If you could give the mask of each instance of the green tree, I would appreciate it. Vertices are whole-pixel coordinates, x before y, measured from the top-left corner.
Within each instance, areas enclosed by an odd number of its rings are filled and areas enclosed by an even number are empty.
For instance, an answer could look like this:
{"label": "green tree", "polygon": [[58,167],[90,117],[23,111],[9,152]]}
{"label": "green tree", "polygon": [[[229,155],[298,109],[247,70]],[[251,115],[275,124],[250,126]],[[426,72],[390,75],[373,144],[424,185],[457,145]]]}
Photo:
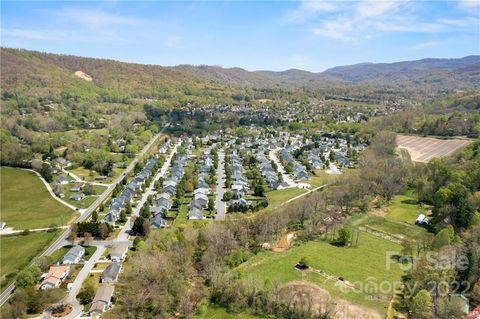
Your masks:
{"label": "green tree", "polygon": [[79,293],[78,292],[77,299],[79,300],[80,304],[85,305],[91,302],[92,302],[95,293],[94,288],[91,284],[87,284],[87,285],[83,287]]}
{"label": "green tree", "polygon": [[19,272],[17,278],[16,285],[19,287],[27,287],[34,286],[37,282],[41,272],[40,268],[36,266],[30,266]]}
{"label": "green tree", "polygon": [[338,231],[336,241],[336,243],[340,245],[345,246],[349,243],[352,237],[352,233],[350,228],[346,226],[342,226]]}
{"label": "green tree", "polygon": [[233,196],[232,192],[231,191],[227,191],[223,194],[223,198],[222,200],[227,202],[231,200]]}
{"label": "green tree", "polygon": [[84,186],[83,191],[86,195],[95,195],[96,193],[96,191],[93,185],[89,183],[88,183]]}
{"label": "green tree", "polygon": [[144,225],[145,219],[141,216],[140,216],[136,218],[132,227],[132,233],[136,235],[145,236],[146,232],[146,228],[145,230]]}
{"label": "green tree", "polygon": [[215,208],[215,204],[213,198],[209,198],[208,201],[208,210],[211,212],[213,212]]}
{"label": "green tree", "polygon": [[410,308],[412,315],[413,318],[423,319],[430,318],[430,308],[432,304],[432,298],[430,294],[426,289],[421,289],[412,299]]}
{"label": "green tree", "polygon": [[132,212],[132,207],[130,202],[128,201],[127,200],[126,208],[125,208],[127,216],[128,214],[129,216]]}
{"label": "green tree", "polygon": [[254,189],[254,194],[255,196],[264,197],[265,195],[265,191],[263,186],[261,185],[256,185]]}
{"label": "green tree", "polygon": [[127,215],[125,211],[126,210],[121,210],[120,214],[119,215],[119,222],[123,223],[127,221]]}
{"label": "green tree", "polygon": [[98,220],[98,213],[95,209],[95,211],[93,211],[91,218],[92,222],[97,222]]}
{"label": "green tree", "polygon": [[458,241],[456,234],[452,225],[449,225],[443,229],[435,235],[432,245],[433,249],[440,249],[441,247],[449,245],[457,241]]}

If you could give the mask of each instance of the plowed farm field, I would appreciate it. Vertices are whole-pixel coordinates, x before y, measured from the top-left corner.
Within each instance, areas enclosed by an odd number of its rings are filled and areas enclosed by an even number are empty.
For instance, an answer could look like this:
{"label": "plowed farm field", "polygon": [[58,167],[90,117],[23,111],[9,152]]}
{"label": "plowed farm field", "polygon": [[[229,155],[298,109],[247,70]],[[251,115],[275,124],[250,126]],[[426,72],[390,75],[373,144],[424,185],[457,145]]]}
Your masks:
{"label": "plowed farm field", "polygon": [[430,161],[433,158],[450,156],[457,152],[457,151],[471,143],[471,141],[462,139],[450,139],[446,140],[428,137],[423,137],[403,135],[397,135],[397,147],[405,149],[409,152],[412,161],[425,163]]}

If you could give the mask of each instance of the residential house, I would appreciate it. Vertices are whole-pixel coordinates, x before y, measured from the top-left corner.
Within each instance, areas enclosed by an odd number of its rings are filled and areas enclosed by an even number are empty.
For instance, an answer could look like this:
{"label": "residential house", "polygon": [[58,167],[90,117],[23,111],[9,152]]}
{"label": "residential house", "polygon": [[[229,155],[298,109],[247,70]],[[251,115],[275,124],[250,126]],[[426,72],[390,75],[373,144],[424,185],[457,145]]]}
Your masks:
{"label": "residential house", "polygon": [[85,248],[79,245],[75,245],[64,255],[63,259],[62,264],[77,264],[81,260],[85,253]]}
{"label": "residential house", "polygon": [[100,282],[103,283],[107,283],[116,282],[117,280],[122,267],[121,263],[119,262],[114,261],[108,265],[102,273],[100,277]]}
{"label": "residential house", "polygon": [[119,243],[121,244],[115,244],[112,249],[109,255],[109,257],[112,261],[116,261],[119,262],[125,260],[128,250],[128,245],[123,243]]}
{"label": "residential house", "polygon": [[168,226],[167,222],[166,221],[162,216],[162,214],[156,214],[155,216],[150,219],[150,226],[153,228],[164,228]]}
{"label": "residential house", "polygon": [[83,193],[75,193],[70,196],[70,199],[76,201],[80,201],[84,199],[85,198],[85,194]]}
{"label": "residential house", "polygon": [[54,183],[57,185],[66,185],[70,182],[69,181],[65,176],[59,176],[55,181]]}
{"label": "residential house", "polygon": [[114,286],[109,284],[105,284],[99,286],[96,293],[91,305],[89,312],[90,316],[99,316],[110,308],[114,300]]}
{"label": "residential house", "polygon": [[199,207],[194,206],[190,208],[188,215],[188,219],[196,220],[205,219],[204,215],[203,214],[203,210],[198,208]]}
{"label": "residential house", "polygon": [[78,192],[82,190],[85,184],[84,182],[75,182],[70,189],[70,191],[74,192]]}
{"label": "residential house", "polygon": [[54,265],[50,267],[48,273],[45,275],[41,283],[39,288],[43,290],[48,289],[54,288],[58,288],[68,275],[70,270],[70,266]]}

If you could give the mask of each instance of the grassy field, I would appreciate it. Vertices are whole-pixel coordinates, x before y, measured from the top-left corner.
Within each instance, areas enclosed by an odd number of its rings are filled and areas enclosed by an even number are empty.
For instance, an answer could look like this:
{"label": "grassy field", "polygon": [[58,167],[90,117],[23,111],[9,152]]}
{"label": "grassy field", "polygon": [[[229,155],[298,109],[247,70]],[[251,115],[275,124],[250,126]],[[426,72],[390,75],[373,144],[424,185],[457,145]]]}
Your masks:
{"label": "grassy field", "polygon": [[47,227],[52,224],[61,225],[67,224],[72,218],[75,212],[69,208],[52,198],[42,181],[31,171],[5,167],[1,167],[1,199],[0,208],[2,215],[2,220],[6,222],[8,227],[12,227],[16,229],[27,229]]}
{"label": "grassy field", "polygon": [[308,191],[307,190],[298,188],[286,188],[288,189],[277,190],[265,193],[269,203],[268,209],[277,207],[283,203],[288,200],[304,193]]}
{"label": "grassy field", "polygon": [[253,316],[247,313],[229,313],[223,308],[213,304],[209,304],[207,305],[202,305],[199,310],[197,315],[194,316],[194,319],[257,319],[262,317]]}
{"label": "grassy field", "polygon": [[354,216],[349,219],[350,224],[356,227],[365,227],[373,230],[377,230],[392,235],[400,240],[405,239],[409,239],[413,240],[419,235],[428,233],[426,229],[415,225],[410,225],[403,222],[399,222],[391,220],[381,217],[373,215],[367,214],[359,214]]}
{"label": "grassy field", "polygon": [[312,188],[324,185],[325,184],[334,182],[337,177],[337,175],[331,175],[327,174],[324,170],[318,170],[315,172],[315,176],[310,177],[306,182],[312,185]]}
{"label": "grassy field", "polygon": [[394,221],[398,221],[408,223],[414,225],[416,219],[420,213],[425,213],[425,207],[421,207],[417,204],[417,200],[410,192],[401,195],[397,195],[388,206],[387,210],[388,212],[386,218]]}
{"label": "grassy field", "polygon": [[379,301],[372,300],[370,295],[365,292],[358,292],[353,290],[343,291],[336,284],[336,280],[329,279],[314,271],[301,272],[293,267],[302,257],[307,257],[310,261],[310,265],[314,269],[336,277],[340,276],[351,283],[365,283],[368,278],[374,278],[377,283],[384,281],[392,282],[399,281],[402,274],[401,270],[396,263],[388,270],[386,266],[386,251],[400,251],[401,246],[390,241],[362,232],[361,231],[357,247],[337,247],[325,241],[314,241],[295,246],[282,253],[272,252],[263,252],[253,257],[241,266],[247,280],[253,280],[262,285],[267,278],[272,282],[284,283],[296,280],[306,280],[319,285],[329,291],[332,296],[346,300],[376,310],[381,314],[385,313],[389,300]]}
{"label": "grassy field", "polygon": [[59,233],[57,232],[33,232],[27,235],[3,236],[1,237],[0,258],[0,265],[1,263],[0,272],[2,278],[9,273],[13,272],[18,274],[18,270],[29,264],[34,257],[38,255]]}

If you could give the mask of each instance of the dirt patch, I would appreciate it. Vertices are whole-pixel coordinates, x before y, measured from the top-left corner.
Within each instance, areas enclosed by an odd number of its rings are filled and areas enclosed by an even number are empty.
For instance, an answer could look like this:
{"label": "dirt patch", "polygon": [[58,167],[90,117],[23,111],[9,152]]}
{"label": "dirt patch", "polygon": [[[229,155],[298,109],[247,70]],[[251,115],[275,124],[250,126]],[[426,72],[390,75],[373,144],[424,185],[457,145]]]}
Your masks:
{"label": "dirt patch", "polygon": [[295,233],[293,232],[289,233],[288,233],[281,236],[277,243],[272,249],[272,251],[277,252],[282,252],[288,249],[291,243],[291,242],[295,236]]}
{"label": "dirt patch", "polygon": [[413,161],[427,163],[433,158],[450,156],[456,153],[457,151],[471,143],[473,141],[462,139],[450,139],[444,140],[435,138],[404,135],[397,135],[397,146],[408,151],[412,160]]}
{"label": "dirt patch", "polygon": [[304,281],[292,281],[282,286],[279,291],[279,296],[281,300],[291,306],[305,309],[309,309],[317,314],[328,313],[335,319],[379,319],[383,318],[376,311],[351,304],[347,301],[339,299],[333,299],[328,291],[312,283]]}
{"label": "dirt patch", "polygon": [[79,70],[74,72],[74,75],[86,81],[90,82],[94,79],[89,75],[87,74],[82,71]]}

